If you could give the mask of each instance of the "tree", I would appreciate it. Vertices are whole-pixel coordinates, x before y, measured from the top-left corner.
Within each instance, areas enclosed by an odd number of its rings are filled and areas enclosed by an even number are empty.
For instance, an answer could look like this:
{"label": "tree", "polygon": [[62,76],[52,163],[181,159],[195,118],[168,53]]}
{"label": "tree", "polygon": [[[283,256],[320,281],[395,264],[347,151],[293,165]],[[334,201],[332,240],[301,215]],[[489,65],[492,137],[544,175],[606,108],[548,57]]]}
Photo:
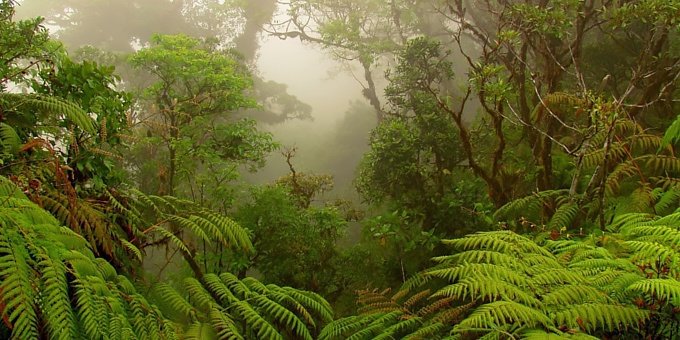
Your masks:
{"label": "tree", "polygon": [[[145,111],[134,119],[142,124],[148,137],[161,143],[161,148],[145,152],[142,157],[158,157],[160,164],[151,176],[160,179],[155,183],[157,192],[171,194],[175,193],[192,198],[199,202],[206,202],[211,198],[204,190],[220,188],[221,184],[233,179],[236,174],[235,164],[248,164],[252,167],[256,167],[263,162],[264,155],[275,147],[270,135],[256,131],[253,121],[245,119],[234,122],[230,116],[235,110],[255,106],[254,101],[245,94],[253,83],[246,69],[226,51],[219,50],[216,41],[194,39],[183,35],[173,36],[155,36],[153,46],[139,51],[130,58],[132,65],[149,73],[155,80],[145,91]],[[208,178],[212,183],[207,186]]]}
{"label": "tree", "polygon": [[114,52],[132,52],[134,43],[145,44],[155,34],[185,34],[197,37],[226,35],[233,34],[235,29],[244,21],[238,12],[238,7],[231,1],[204,0],[187,2],[183,1],[154,0],[142,2],[127,0],[108,3],[77,0],[70,0],[58,3],[42,0],[24,0],[20,10],[25,17],[42,15],[48,24],[59,27],[58,38],[73,47],[88,45],[103,47]]}
{"label": "tree", "polygon": [[[635,1],[623,4],[615,2],[576,1],[482,2],[455,1],[420,3],[391,1],[388,6],[369,1],[327,2],[294,1],[289,8],[289,20],[275,26],[272,33],[284,37],[296,37],[319,44],[339,53],[347,59],[376,61],[378,55],[397,55],[403,71],[413,65],[412,80],[417,82],[400,86],[432,91],[431,97],[455,124],[468,165],[478,177],[486,182],[492,200],[497,207],[532,191],[554,189],[565,185],[554,167],[565,163],[564,157],[574,160],[593,135],[595,121],[587,120],[588,104],[580,105],[578,109],[558,109],[560,94],[572,95],[585,103],[611,99],[632,118],[662,126],[648,126],[660,133],[671,111],[679,63],[673,54],[674,15],[667,15],[673,3],[653,1]],[[619,49],[618,63],[603,66],[597,62],[605,52],[622,43],[636,49]],[[469,124],[469,117],[477,116],[480,112],[479,131]],[[533,159],[530,172],[523,171],[525,156]],[[379,6],[377,11],[349,10]],[[452,53],[434,45],[452,46]],[[429,80],[416,75],[439,75]],[[643,110],[654,114],[650,116],[640,114]],[[510,144],[523,146],[510,149]]]}
{"label": "tree", "polygon": [[[6,338],[28,339],[39,338],[133,338],[156,339],[221,337],[244,338],[255,336],[275,338],[311,338],[332,316],[328,303],[318,295],[286,287],[266,286],[252,278],[239,280],[230,274],[205,274],[197,264],[196,240],[228,247],[235,252],[251,252],[252,244],[247,231],[228,218],[189,201],[170,196],[145,195],[137,190],[124,188],[119,178],[77,164],[107,160],[107,154],[78,156],[104,143],[117,144],[119,135],[106,136],[106,127],[111,126],[115,132],[121,132],[128,103],[126,95],[113,89],[112,69],[91,63],[73,63],[58,49],[56,63],[32,58],[45,55],[29,41],[23,46],[0,44],[1,52],[17,48],[20,53],[3,55],[7,72],[3,79],[33,85],[39,94],[0,92],[2,170],[8,177],[0,176],[0,310],[0,334]],[[185,289],[179,294],[170,283],[157,284],[161,296],[145,295],[147,288],[146,275],[138,263],[144,261],[146,247],[169,243],[182,252],[196,277],[184,277]],[[5,42],[19,43],[13,34],[31,37],[31,32],[12,29],[19,27],[39,32],[39,26],[20,22],[13,25],[10,13],[0,24],[8,28]],[[12,4],[2,3],[0,8],[12,13]],[[27,74],[10,72],[27,65]],[[88,188],[87,184],[96,178],[99,185]],[[123,169],[111,169],[112,174]],[[68,166],[76,165],[78,172]]]}
{"label": "tree", "polygon": [[364,0],[332,1],[291,1],[288,7],[288,19],[272,23],[268,29],[269,33],[283,39],[298,38],[303,41],[318,44],[325,48],[338,60],[344,62],[358,62],[361,67],[362,77],[364,81],[361,85],[363,95],[374,109],[378,120],[384,118],[378,85],[376,85],[374,73],[378,68],[382,58],[398,51],[408,38],[417,33],[413,21],[418,20],[413,12],[405,10],[406,4],[401,1],[391,1],[387,7],[383,1]]}
{"label": "tree", "polygon": [[[484,212],[475,212],[474,203],[483,200],[471,194],[463,205],[468,205],[468,209],[454,210],[454,193],[461,184],[458,179],[465,175],[466,149],[460,146],[457,125],[447,112],[441,109],[429,92],[428,81],[435,82],[440,78],[439,72],[445,72],[451,67],[448,62],[437,57],[436,44],[426,45],[416,40],[409,43],[409,47],[400,57],[400,62],[396,69],[387,75],[391,82],[385,92],[391,106],[388,117],[373,131],[370,143],[371,149],[364,157],[358,183],[359,191],[373,203],[392,202],[399,207],[422,217],[424,230],[436,229],[443,235],[454,235],[451,222],[461,229],[465,224],[479,226],[479,216]],[[442,64],[424,68],[423,63],[432,62]],[[433,59],[421,60],[420,52]],[[467,218],[455,217],[461,214],[472,215]]]}
{"label": "tree", "polygon": [[[222,46],[231,46],[243,56],[243,63],[254,69],[259,43],[259,33],[264,23],[269,22],[277,7],[276,1],[264,0],[246,2],[209,0],[189,1],[150,0],[142,3],[135,1],[118,1],[113,3],[72,0],[57,3],[52,1],[36,0],[23,0],[20,11],[24,16],[43,15],[51,26],[58,27],[56,34],[71,51],[83,48],[89,51],[87,60],[107,64],[115,64],[125,80],[122,86],[130,90],[143,81],[130,71],[124,57],[110,59],[111,55],[118,56],[132,53],[135,46],[144,46],[150,43],[154,34],[183,34],[197,38],[216,38]],[[254,75],[254,90],[252,94],[261,106],[249,110],[249,115],[256,119],[273,124],[292,119],[311,119],[311,107],[287,92],[286,86]],[[93,49],[102,49],[110,55],[91,53]]]}
{"label": "tree", "polygon": [[345,232],[347,223],[337,208],[332,206],[318,207],[300,205],[300,197],[283,184],[254,190],[251,201],[239,207],[236,217],[240,224],[253,231],[254,246],[257,250],[249,260],[249,266],[261,273],[267,281],[322,293],[326,296],[341,289],[336,284],[338,267],[339,252],[335,244]]}

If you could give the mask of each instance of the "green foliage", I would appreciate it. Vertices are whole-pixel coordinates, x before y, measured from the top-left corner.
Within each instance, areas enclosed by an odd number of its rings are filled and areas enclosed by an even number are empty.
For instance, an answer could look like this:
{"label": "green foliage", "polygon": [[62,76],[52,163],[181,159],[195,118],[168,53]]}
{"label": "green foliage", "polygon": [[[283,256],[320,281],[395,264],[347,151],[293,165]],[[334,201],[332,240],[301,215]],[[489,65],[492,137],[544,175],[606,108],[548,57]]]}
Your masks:
{"label": "green foliage", "polygon": [[[244,95],[243,91],[251,87],[252,83],[245,70],[237,61],[229,51],[220,50],[215,41],[192,38],[185,35],[156,35],[152,37],[151,46],[139,51],[130,57],[130,63],[135,67],[145,71],[156,78],[154,83],[148,88],[147,93],[154,99],[161,99],[160,105],[170,105],[173,109],[176,104],[178,110],[190,115],[205,115],[218,112],[223,112],[254,105],[253,101]],[[189,117],[182,117],[183,122]],[[170,101],[178,101],[174,104]]]}
{"label": "green foliage", "polygon": [[[494,217],[499,221],[509,221],[514,226],[517,220],[524,227],[561,232],[566,230],[573,233],[578,228],[579,234],[594,227],[590,223],[600,217],[600,228],[604,227],[604,219],[611,220],[615,215],[632,212],[642,212],[662,214],[672,213],[679,200],[677,183],[667,179],[675,177],[680,167],[680,162],[669,145],[664,146],[661,136],[650,134],[639,124],[628,119],[614,119],[610,122],[600,122],[595,124],[605,124],[598,131],[587,138],[587,142],[582,151],[582,158],[576,160],[580,169],[573,175],[571,189],[550,190],[542,191],[510,202],[498,209]],[[588,171],[590,175],[580,176],[581,171]]]}
{"label": "green foliage", "polygon": [[[91,61],[74,62],[68,56],[61,56],[55,63],[54,68],[40,71],[37,78],[32,80],[32,89],[38,93],[64,99],[72,102],[96,119],[96,129],[92,131],[81,127],[77,123],[78,130],[70,131],[70,144],[67,153],[67,165],[73,169],[74,181],[76,185],[85,185],[98,191],[104,188],[104,184],[115,185],[121,181],[121,175],[114,162],[123,158],[120,148],[129,132],[128,112],[131,108],[131,94],[117,90],[120,79],[114,72],[114,66],[99,65]],[[61,124],[68,128],[69,120],[64,120]]]}
{"label": "green foliage", "polygon": [[45,124],[53,120],[61,121],[72,124],[85,131],[91,133],[96,133],[97,129],[94,120],[80,107],[71,102],[54,97],[32,94],[25,94],[3,93],[0,99],[3,107],[10,114],[8,118],[12,120],[12,125],[25,128],[32,127],[34,135],[41,131],[51,132],[55,131],[49,126],[41,128],[38,122]]}
{"label": "green foliage", "polygon": [[192,278],[185,279],[179,292],[167,284],[158,284],[154,290],[160,305],[167,308],[167,313],[176,321],[185,325],[183,336],[190,339],[209,339],[213,338],[248,339],[254,337],[264,339],[312,339],[322,325],[333,319],[330,305],[317,294],[271,284],[265,285],[252,278],[239,279],[231,274],[225,273],[220,275],[209,274],[204,277],[204,285]]}
{"label": "green foliage", "polygon": [[[313,293],[272,285],[266,286],[251,278],[239,280],[231,274],[205,275],[202,283],[192,278],[185,279],[184,290],[186,297],[164,284],[157,284],[160,306],[171,306],[164,314],[137,292],[128,279],[119,275],[106,261],[94,257],[86,240],[59,224],[51,215],[28,200],[17,186],[3,177],[0,181],[2,205],[0,243],[0,288],[3,292],[2,307],[6,330],[11,328],[12,336],[18,338],[35,338],[44,333],[51,338],[115,338],[169,339],[178,336],[203,339],[208,335],[232,338],[311,338],[323,324],[332,319],[331,308],[324,299]],[[165,218],[204,236],[209,231],[215,239],[239,242],[238,237],[244,237],[225,218],[207,213],[200,215],[184,210],[192,204],[167,198],[140,196],[141,203]],[[174,321],[165,320],[165,314]]]}
{"label": "green foliage", "polygon": [[11,333],[12,338],[23,339],[44,337],[57,339],[98,338],[123,338],[120,334],[151,339],[172,338],[174,325],[165,322],[160,312],[135,290],[126,277],[118,275],[113,267],[101,258],[95,258],[84,239],[67,228],[63,227],[48,213],[27,199],[21,190],[3,176],[0,180],[0,203],[0,225],[0,288],[3,292],[1,306],[4,323],[0,328]]}
{"label": "green foliage", "polygon": [[[360,193],[372,203],[390,203],[401,209],[412,211],[414,215],[423,215],[424,230],[435,229],[441,234],[450,237],[463,235],[471,230],[464,230],[468,226],[478,226],[485,222],[482,211],[477,211],[476,203],[483,207],[484,198],[481,182],[463,182],[458,179],[471,174],[461,169],[466,156],[460,144],[456,123],[434,95],[437,84],[451,80],[451,74],[447,73],[451,66],[438,43],[424,38],[410,40],[405,50],[399,56],[399,65],[387,75],[390,83],[385,92],[393,109],[390,117],[383,120],[371,134],[370,149],[362,161],[357,186]],[[453,223],[463,230],[452,230]]]}
{"label": "green foliage", "polygon": [[337,208],[331,206],[323,207],[300,207],[296,197],[284,187],[274,186],[252,190],[252,201],[240,207],[235,217],[242,226],[253,231],[253,241],[256,251],[251,260],[251,266],[261,272],[267,281],[328,294],[336,291],[341,288],[336,285],[336,272],[340,265],[335,243],[344,234],[347,224]]}
{"label": "green foliage", "polygon": [[[482,232],[443,242],[457,250],[455,254],[433,258],[438,264],[409,279],[400,290],[391,297],[387,297],[385,292],[363,291],[358,299],[360,315],[337,320],[327,326],[322,333],[322,339],[338,338],[407,337],[427,332],[428,337],[436,338],[450,334],[460,336],[528,337],[551,334],[555,336],[613,336],[624,334],[646,337],[668,337],[678,333],[680,322],[677,315],[680,290],[680,284],[677,280],[678,246],[680,242],[680,218],[675,213],[662,218],[651,215],[623,215],[609,227],[615,234],[579,240],[562,240],[539,243],[510,231]],[[454,323],[441,321],[445,317],[453,317]]]}
{"label": "green foliage", "polygon": [[0,55],[3,61],[0,66],[0,92],[5,92],[9,81],[12,81],[20,83],[30,75],[30,71],[34,69],[38,64],[48,61],[55,46],[50,46],[47,29],[42,24],[42,19],[38,18],[28,20],[14,21],[15,12],[14,1],[3,1],[0,5]]}
{"label": "green foliage", "polygon": [[663,138],[663,143],[666,145],[680,141],[680,117],[676,118],[666,131]]}
{"label": "green foliage", "polygon": [[161,194],[172,194],[206,204],[210,202],[222,202],[212,206],[225,212],[234,196],[223,186],[238,177],[238,165],[247,165],[252,171],[262,166],[266,155],[277,147],[268,133],[258,131],[255,122],[247,119],[234,120],[234,111],[255,106],[255,101],[247,95],[252,86],[251,76],[234,52],[220,47],[216,40],[192,38],[184,35],[167,36],[155,35],[150,45],[129,57],[130,65],[153,78],[153,83],[143,91],[141,98],[142,112],[138,118],[141,124],[138,131],[145,143],[138,144],[134,154],[134,164],[138,168],[137,178],[144,192],[153,192]]}

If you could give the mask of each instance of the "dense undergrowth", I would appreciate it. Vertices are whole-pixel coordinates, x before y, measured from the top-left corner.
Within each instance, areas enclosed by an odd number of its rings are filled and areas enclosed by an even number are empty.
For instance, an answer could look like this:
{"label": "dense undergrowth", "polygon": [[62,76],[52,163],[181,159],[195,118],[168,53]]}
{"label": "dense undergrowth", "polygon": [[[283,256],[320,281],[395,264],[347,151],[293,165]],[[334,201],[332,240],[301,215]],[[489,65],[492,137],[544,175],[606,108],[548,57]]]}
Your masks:
{"label": "dense undergrowth", "polygon": [[[217,38],[197,38],[184,35],[155,35],[138,50],[122,57],[92,48],[70,53],[49,35],[41,19],[15,20],[13,1],[0,2],[0,318],[0,337],[16,339],[617,339],[680,338],[680,161],[676,156],[680,133],[676,88],[679,73],[677,1],[638,0],[623,3],[562,0],[469,7],[466,1],[446,1],[444,8],[393,0],[389,11],[375,1],[348,1],[346,8],[330,2],[296,0],[290,7],[293,23],[303,15],[318,24],[319,32],[297,22],[297,31],[280,32],[272,22],[272,33],[323,45],[345,60],[358,60],[366,74],[364,93],[380,119],[357,173],[356,185],[366,204],[323,199],[333,186],[332,176],[301,171],[295,161],[296,148],[282,148],[247,115],[272,103],[241,56]],[[282,150],[290,172],[273,183],[255,188],[238,182],[240,170],[257,171],[271,151]],[[372,79],[377,63],[390,60],[383,106]],[[618,41],[636,47],[621,52],[613,65],[602,65],[602,58]],[[340,246],[349,224],[361,225],[361,238],[352,244]],[[131,75],[122,80],[102,59],[117,63]],[[384,30],[378,29],[351,6],[367,9]],[[445,25],[423,25],[425,15],[440,15]],[[282,96],[280,106],[303,107],[294,97]],[[468,77],[461,81],[456,58],[462,58]],[[453,41],[458,53],[446,48]]]}

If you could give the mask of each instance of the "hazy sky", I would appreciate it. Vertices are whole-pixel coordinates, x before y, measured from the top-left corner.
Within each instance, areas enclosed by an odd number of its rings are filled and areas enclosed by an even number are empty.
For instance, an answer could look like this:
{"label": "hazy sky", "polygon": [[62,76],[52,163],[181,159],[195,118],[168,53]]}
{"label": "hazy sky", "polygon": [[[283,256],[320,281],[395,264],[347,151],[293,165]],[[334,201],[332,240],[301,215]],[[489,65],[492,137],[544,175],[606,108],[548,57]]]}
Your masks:
{"label": "hazy sky", "polygon": [[338,72],[338,64],[322,51],[295,39],[282,40],[275,37],[264,37],[259,54],[258,67],[262,75],[266,79],[288,84],[289,92],[308,104],[312,105],[314,118],[319,127],[325,127],[340,118],[349,106],[351,100],[361,98],[360,92],[361,88],[355,79],[347,72]]}

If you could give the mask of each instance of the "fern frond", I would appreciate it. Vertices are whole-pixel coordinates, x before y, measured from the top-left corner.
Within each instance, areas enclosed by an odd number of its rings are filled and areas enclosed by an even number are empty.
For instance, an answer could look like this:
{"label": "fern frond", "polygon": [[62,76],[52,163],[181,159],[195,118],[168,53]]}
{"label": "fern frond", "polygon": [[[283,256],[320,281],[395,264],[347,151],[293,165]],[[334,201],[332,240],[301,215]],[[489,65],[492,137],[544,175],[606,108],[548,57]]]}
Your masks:
{"label": "fern frond", "polygon": [[666,245],[675,246],[680,246],[680,229],[670,227],[662,225],[658,225],[642,225],[625,229],[624,235],[635,238],[640,241],[654,242],[659,242]]}
{"label": "fern frond", "polygon": [[88,338],[103,338],[107,330],[101,328],[108,324],[107,319],[107,313],[104,307],[106,305],[97,298],[96,289],[98,284],[89,282],[83,278],[78,278],[75,283],[77,300],[78,316]]}
{"label": "fern frond", "polygon": [[217,336],[219,339],[236,340],[241,340],[245,339],[240,332],[234,321],[226,314],[217,309],[218,308],[213,308],[210,312],[210,318],[212,327],[214,327],[217,332]]}
{"label": "fern frond", "polygon": [[427,298],[431,295],[431,293],[429,289],[427,289],[413,295],[402,304],[405,308],[410,309],[420,302]]}
{"label": "fern frond", "polygon": [[664,216],[655,220],[654,224],[657,225],[663,225],[672,226],[678,228],[680,228],[680,210],[676,210],[674,213]]}
{"label": "fern frond", "polygon": [[668,145],[680,141],[680,117],[679,115],[667,129],[665,132],[662,140],[664,145]]}
{"label": "fern frond", "polygon": [[587,249],[580,251],[576,252],[571,259],[570,266],[572,266],[577,263],[590,259],[614,260],[614,256],[606,249],[601,247],[597,247],[595,248]]}
{"label": "fern frond", "polygon": [[522,339],[527,340],[561,340],[565,339],[582,340],[598,340],[599,338],[582,333],[571,334],[567,333],[549,333],[543,330],[532,329],[522,333]]}
{"label": "fern frond", "polygon": [[72,122],[81,129],[91,134],[97,134],[96,122],[80,107],[69,101],[52,96],[48,96],[35,94],[0,93],[1,98],[17,104],[15,109],[20,110],[24,110],[35,111],[32,113],[40,113],[43,115],[62,116]]}
{"label": "fern frond", "polygon": [[403,337],[404,340],[409,339],[407,340],[426,339],[433,339],[437,338],[436,334],[444,333],[443,331],[447,329],[448,326],[440,322],[436,322],[429,325],[425,325],[420,327],[415,331]]}
{"label": "fern frond", "polygon": [[656,203],[654,206],[654,211],[662,215],[666,213],[671,212],[675,209],[680,206],[680,189],[672,188],[664,192],[656,201]]}
{"label": "fern frond", "polygon": [[463,278],[476,275],[482,275],[511,283],[517,286],[523,286],[525,287],[529,285],[529,281],[527,277],[509,268],[501,266],[486,263],[478,264],[465,264],[452,268],[429,270],[425,271],[425,275],[443,278],[451,282],[455,282]]}
{"label": "fern frond", "polygon": [[508,253],[512,251],[516,251],[524,253],[532,253],[541,254],[549,257],[553,255],[545,249],[526,237],[522,236],[510,231],[491,231],[489,232],[478,232],[459,239],[449,240],[442,240],[442,243],[461,250],[466,250],[479,249],[496,251],[504,253]]}
{"label": "fern frond", "polygon": [[550,286],[558,284],[578,284],[586,282],[587,280],[584,276],[572,270],[564,268],[531,268],[536,270],[537,273],[531,279],[532,285],[539,285]]}
{"label": "fern frond", "polygon": [[183,241],[173,233],[166,229],[162,227],[159,227],[154,229],[154,233],[155,232],[159,234],[163,237],[169,239],[173,245],[182,251],[188,254],[192,254],[191,253]]}
{"label": "fern frond", "polygon": [[537,298],[528,293],[523,289],[514,285],[498,280],[480,275],[467,277],[455,284],[444,287],[433,294],[433,298],[446,297],[454,297],[460,301],[472,300],[479,299],[483,301],[493,301],[500,298],[516,301],[528,306],[539,307],[543,304]]}
{"label": "fern frond", "polygon": [[555,313],[555,323],[563,325],[572,328],[578,328],[583,327],[585,331],[604,330],[612,331],[616,329],[624,329],[630,327],[634,327],[649,316],[649,312],[637,308],[610,304],[603,304],[587,303],[579,305],[571,305],[563,310]]}
{"label": "fern frond", "polygon": [[660,173],[667,172],[671,172],[676,173],[680,172],[680,159],[676,157],[671,156],[657,155],[650,155],[648,156],[640,157],[643,159],[647,159],[646,165],[649,168]]}
{"label": "fern frond", "polygon": [[184,337],[187,339],[199,340],[208,339],[214,339],[216,335],[214,330],[210,324],[200,321],[196,321],[192,323],[184,334]]}
{"label": "fern frond", "polygon": [[316,328],[317,326],[313,316],[311,314],[301,303],[294,299],[286,293],[280,287],[271,285],[268,289],[269,289],[267,295],[268,297],[283,306],[286,306],[289,310],[293,311],[303,319],[306,324],[312,328]]}
{"label": "fern frond", "polygon": [[44,315],[47,319],[47,325],[51,337],[59,339],[72,339],[77,337],[76,318],[71,307],[70,299],[68,290],[69,284],[66,275],[66,268],[62,262],[52,259],[57,256],[49,256],[46,254],[40,254],[41,259],[38,265],[40,266],[42,277],[42,294],[41,306],[44,311]]}
{"label": "fern frond", "polygon": [[134,254],[137,259],[141,262],[143,258],[141,251],[135,245],[128,241],[124,239],[120,239],[120,241],[124,247]]}
{"label": "fern frond", "polygon": [[201,309],[207,312],[213,309],[215,305],[215,301],[211,295],[203,286],[198,280],[192,277],[187,277],[184,281],[183,287],[189,296],[191,301],[195,304]]}
{"label": "fern frond", "polygon": [[568,194],[568,190],[552,190],[546,191],[538,192],[528,196],[514,200],[500,207],[494,214],[494,220],[501,221],[522,216],[525,217],[537,215],[544,203],[548,200]]}
{"label": "fern frond", "polygon": [[456,300],[453,296],[448,298],[441,298],[436,300],[428,305],[421,308],[414,314],[421,316],[431,315],[436,313],[443,309],[450,307]]}
{"label": "fern frond", "polygon": [[591,258],[578,261],[574,260],[569,264],[569,268],[576,269],[588,270],[592,272],[599,272],[609,270],[614,270],[619,269],[629,271],[638,269],[637,267],[629,261],[625,259],[615,259],[595,258]]}
{"label": "fern frond", "polygon": [[234,247],[235,245],[239,249],[245,252],[252,252],[253,246],[248,231],[226,216],[219,215],[209,212],[205,212],[203,216],[205,220],[207,220],[213,223],[217,230],[219,230],[224,236],[228,246]]}
{"label": "fern frond", "polygon": [[657,299],[662,299],[666,301],[672,301],[680,298],[680,282],[674,279],[648,279],[644,280],[641,280],[628,286],[627,290],[644,294]]}
{"label": "fern frond", "polygon": [[371,322],[381,314],[371,314],[364,316],[352,316],[339,319],[332,322],[325,326],[318,337],[319,340],[346,339],[348,334],[352,334],[357,330],[362,329],[365,325]]}
{"label": "fern frond", "polygon": [[247,299],[251,294],[250,290],[247,285],[246,285],[234,275],[231,273],[226,272],[219,275],[219,277],[224,284],[240,299]]}
{"label": "fern frond", "polygon": [[13,154],[19,150],[22,143],[21,139],[13,127],[5,123],[0,123],[0,145],[4,153]]}
{"label": "fern frond", "polygon": [[333,315],[332,308],[327,301],[317,294],[312,292],[306,291],[302,291],[289,287],[282,287],[282,290],[286,292],[290,296],[304,306],[308,310],[313,312],[320,317],[323,322],[329,322],[333,319]]}
{"label": "fern frond", "polygon": [[[0,284],[1,298],[4,305],[3,315],[6,315],[13,326],[13,334],[17,337],[23,339],[31,339],[38,338],[38,317],[36,311],[36,293],[33,287],[32,271],[28,262],[30,257],[24,241],[20,236],[16,234],[9,238],[4,233],[0,233],[0,277],[2,281]],[[1,225],[3,229],[11,227],[9,226]]]}
{"label": "fern frond", "polygon": [[285,325],[285,329],[290,330],[301,338],[307,340],[311,340],[312,337],[309,331],[303,322],[293,313],[279,304],[263,295],[257,295],[252,297],[250,301],[252,306],[257,306],[257,308],[267,313],[275,323]]}
{"label": "fern frond", "polygon": [[633,261],[654,266],[659,262],[664,263],[669,262],[673,268],[680,263],[680,254],[672,248],[657,242],[631,241],[626,241],[624,244],[628,246],[635,251],[635,253],[632,258]]}
{"label": "fern frond", "polygon": [[571,230],[572,223],[573,223],[581,208],[576,202],[568,202],[570,203],[563,204],[558,207],[547,225],[548,229],[555,229],[559,230],[563,227]]}
{"label": "fern frond", "polygon": [[[379,316],[373,320],[357,332],[346,338],[348,340],[371,339],[376,337],[380,332],[384,330],[385,326],[390,325],[394,325],[399,319],[403,312],[399,311],[392,311],[392,312],[381,314],[376,314]],[[391,327],[387,327],[388,329]]]}
{"label": "fern frond", "polygon": [[197,317],[196,311],[192,305],[181,295],[177,291],[167,284],[161,283],[156,286],[155,290],[158,295],[163,297],[163,300],[175,311],[179,313],[188,320],[195,321]]}
{"label": "fern frond", "polygon": [[654,215],[645,213],[627,213],[625,214],[621,214],[616,216],[612,223],[609,225],[609,229],[615,232],[617,231],[625,233],[625,230],[631,227],[636,227],[640,225],[644,225],[648,224],[653,221],[656,217]]}
{"label": "fern frond", "polygon": [[517,269],[522,269],[525,265],[514,256],[504,253],[496,251],[484,250],[468,250],[452,255],[441,256],[432,258],[433,261],[441,263],[453,264],[470,263],[486,263],[504,266]]}
{"label": "fern frond", "polygon": [[208,289],[215,295],[220,298],[219,305],[226,305],[233,302],[238,301],[238,300],[231,291],[220,279],[217,275],[211,273],[204,276],[204,280]]}
{"label": "fern frond", "polygon": [[256,333],[258,338],[263,339],[283,339],[282,335],[278,332],[276,328],[260,315],[250,304],[245,301],[239,301],[232,305],[233,309],[239,314],[239,316],[245,320],[247,328],[251,329]]}
{"label": "fern frond", "polygon": [[394,324],[390,326],[385,328],[377,335],[372,339],[379,340],[390,339],[407,338],[403,336],[397,336],[399,335],[412,333],[413,330],[418,330],[422,325],[423,320],[418,317],[412,317],[403,319],[405,318],[400,319]]}
{"label": "fern frond", "polygon": [[610,300],[607,295],[600,290],[592,286],[579,284],[568,285],[560,286],[553,290],[542,296],[542,301],[546,304],[559,307],[590,302],[595,302],[608,303]]}
{"label": "fern frond", "polygon": [[167,217],[169,221],[174,223],[181,228],[189,229],[194,234],[201,240],[209,244],[211,243],[211,239],[201,227],[190,219],[175,215],[171,215]]}
{"label": "fern frond", "polygon": [[495,325],[499,326],[508,325],[513,325],[529,327],[544,327],[549,328],[552,324],[552,320],[541,311],[512,301],[496,301],[481,306],[475,309],[469,316],[452,328],[454,333],[463,333],[473,329],[481,329],[489,327],[489,325]]}
{"label": "fern frond", "polygon": [[643,279],[638,273],[624,272],[615,277],[610,283],[605,286],[603,286],[603,290],[609,292],[610,296],[619,300],[620,301],[630,301],[630,298],[632,298],[632,292],[627,290],[630,285]]}

